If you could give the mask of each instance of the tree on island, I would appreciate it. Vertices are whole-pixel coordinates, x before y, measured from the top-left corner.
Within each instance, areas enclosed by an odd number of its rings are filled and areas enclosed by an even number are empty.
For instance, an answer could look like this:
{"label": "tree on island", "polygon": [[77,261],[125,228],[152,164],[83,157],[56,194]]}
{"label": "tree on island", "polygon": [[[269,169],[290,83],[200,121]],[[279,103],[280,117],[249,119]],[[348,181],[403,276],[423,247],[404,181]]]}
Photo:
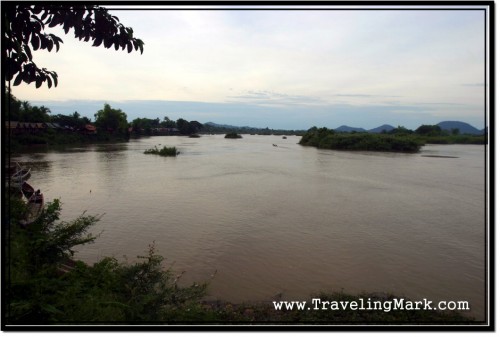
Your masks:
{"label": "tree on island", "polygon": [[440,135],[442,131],[440,127],[437,125],[422,125],[416,129],[415,132],[416,133],[422,135],[435,136]]}
{"label": "tree on island", "polygon": [[50,52],[54,49],[58,52],[62,38],[50,33],[45,33],[44,29],[61,25],[66,34],[73,28],[75,38],[86,41],[93,41],[93,46],[98,46],[102,44],[106,49],[114,46],[115,50],[127,48],[129,53],[134,49],[143,53],[143,41],[134,37],[132,28],[123,26],[117,17],[109,14],[107,9],[94,5],[86,5],[82,4],[74,5],[55,3],[51,4],[47,3],[24,4],[24,3],[3,3],[2,18],[5,29],[2,41],[5,64],[4,71],[5,81],[11,81],[15,76],[14,85],[18,85],[24,82],[29,84],[35,82],[37,89],[46,81],[49,88],[57,86],[58,80],[57,72],[37,67],[33,60],[32,50],[46,50]]}

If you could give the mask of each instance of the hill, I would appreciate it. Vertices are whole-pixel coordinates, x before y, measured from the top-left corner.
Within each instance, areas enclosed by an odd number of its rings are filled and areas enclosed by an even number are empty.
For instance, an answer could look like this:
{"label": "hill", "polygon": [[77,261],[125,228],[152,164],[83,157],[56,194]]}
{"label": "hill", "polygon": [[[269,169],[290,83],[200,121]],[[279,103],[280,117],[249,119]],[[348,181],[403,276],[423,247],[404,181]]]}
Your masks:
{"label": "hill", "polygon": [[460,132],[460,134],[470,134],[477,135],[482,134],[485,132],[480,130],[476,128],[467,123],[458,121],[444,121],[437,124],[442,130],[445,130],[452,131],[452,129],[458,129]]}
{"label": "hill", "polygon": [[244,126],[238,126],[223,124],[219,124],[212,122],[208,122],[203,125],[204,126],[201,133],[213,133],[226,134],[231,132],[249,134],[272,135],[302,135],[307,131],[303,130],[289,130],[275,129],[263,128]]}
{"label": "hill", "polygon": [[360,132],[366,132],[366,130],[362,128],[351,127],[349,126],[343,125],[335,129],[334,130],[334,131],[341,132],[353,132],[351,131]]}
{"label": "hill", "polygon": [[392,126],[387,124],[385,124],[380,126],[379,127],[368,130],[368,132],[373,133],[380,133],[384,131],[389,132],[396,128]]}

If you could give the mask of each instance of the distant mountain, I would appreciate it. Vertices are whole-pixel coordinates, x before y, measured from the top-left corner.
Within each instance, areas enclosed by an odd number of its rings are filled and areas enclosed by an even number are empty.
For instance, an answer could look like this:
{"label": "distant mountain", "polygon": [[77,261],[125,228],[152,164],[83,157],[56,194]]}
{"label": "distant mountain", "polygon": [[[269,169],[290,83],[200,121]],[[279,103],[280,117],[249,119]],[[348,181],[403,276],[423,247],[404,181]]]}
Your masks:
{"label": "distant mountain", "polygon": [[392,126],[387,124],[385,124],[378,127],[368,130],[368,132],[373,133],[380,133],[384,131],[389,132],[396,128]]}
{"label": "distant mountain", "polygon": [[263,128],[244,126],[238,126],[223,124],[219,124],[212,122],[208,122],[204,124],[203,132],[208,133],[226,133],[230,132],[245,133],[254,134],[269,135],[273,134],[284,135],[301,135],[305,133],[305,130],[289,130],[275,129]]}
{"label": "distant mountain", "polygon": [[458,121],[444,121],[437,124],[442,130],[445,130],[452,131],[452,129],[459,129],[461,135],[462,134],[483,134],[484,132],[470,125],[470,124]]}
{"label": "distant mountain", "polygon": [[362,128],[357,128],[344,125],[341,126],[333,130],[339,132],[350,132],[354,131],[359,132],[366,132],[366,130]]}
{"label": "distant mountain", "polygon": [[[224,124],[219,124],[212,122],[208,122],[204,124],[206,126],[205,130],[209,132],[225,132],[229,130],[237,132],[275,134],[284,133],[298,134],[305,131],[301,130],[276,130],[265,128],[267,129],[245,126],[236,126]],[[458,129],[461,134],[470,134],[477,135],[484,134],[486,130],[480,130],[467,123],[458,121],[444,121],[437,124],[442,130],[452,131],[452,129]],[[384,124],[380,126],[369,130],[361,128],[344,125],[338,127],[333,131],[342,132],[359,132],[380,133],[384,131],[389,132],[396,128],[388,124]]]}
{"label": "distant mountain", "polygon": [[224,124],[219,124],[211,122],[208,122],[204,124],[206,125],[219,128],[234,129],[259,129],[257,128],[245,126],[236,126]]}

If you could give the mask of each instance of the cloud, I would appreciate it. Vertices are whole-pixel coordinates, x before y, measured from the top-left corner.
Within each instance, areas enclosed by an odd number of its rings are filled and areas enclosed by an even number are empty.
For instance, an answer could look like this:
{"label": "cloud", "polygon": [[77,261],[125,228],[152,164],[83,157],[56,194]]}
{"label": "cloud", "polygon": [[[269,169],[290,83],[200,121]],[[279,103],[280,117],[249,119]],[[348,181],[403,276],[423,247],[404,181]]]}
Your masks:
{"label": "cloud", "polygon": [[382,95],[364,94],[336,94],[333,96],[344,97],[373,97],[377,98],[381,97],[383,98],[392,97],[402,97],[404,96],[394,95]]}
{"label": "cloud", "polygon": [[293,95],[271,91],[265,90],[251,90],[242,94],[233,96],[228,96],[228,102],[233,103],[248,103],[260,105],[273,106],[280,106],[284,107],[290,105],[314,105],[323,104],[327,103],[322,99],[317,97],[312,96],[300,95]]}
{"label": "cloud", "polygon": [[459,103],[441,102],[427,102],[429,103],[424,102],[420,102],[418,103],[413,103],[416,105],[444,105],[461,106],[465,106],[469,104]]}
{"label": "cloud", "polygon": [[58,105],[58,113],[87,113],[90,117],[107,102],[125,111],[130,120],[138,116],[196,119],[226,124],[297,128],[314,124],[334,127],[345,124],[369,128],[385,123],[394,123],[410,127],[432,122],[430,116],[452,118],[477,124],[484,119],[484,84],[480,83],[484,75],[484,15],[479,11],[430,11],[426,10],[356,11],[253,11],[216,10],[204,11],[165,10],[121,11],[114,13],[146,43],[144,54],[122,52],[93,47],[64,35],[61,30],[53,32],[63,37],[64,43],[59,53],[34,52],[37,64],[59,73],[59,87],[51,89],[22,85],[13,88],[13,94],[21,100],[36,101],[62,101],[93,100],[93,106],[76,104]]}

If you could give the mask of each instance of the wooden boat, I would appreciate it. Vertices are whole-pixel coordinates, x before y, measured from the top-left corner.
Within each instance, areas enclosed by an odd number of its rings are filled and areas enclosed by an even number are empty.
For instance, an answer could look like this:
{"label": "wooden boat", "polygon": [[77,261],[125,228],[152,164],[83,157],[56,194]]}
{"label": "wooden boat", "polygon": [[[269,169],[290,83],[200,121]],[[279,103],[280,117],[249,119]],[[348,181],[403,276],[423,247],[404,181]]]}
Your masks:
{"label": "wooden boat", "polygon": [[34,188],[29,184],[25,181],[24,181],[21,186],[21,190],[23,195],[29,200],[31,197],[35,192]]}
{"label": "wooden boat", "polygon": [[26,226],[36,221],[40,216],[43,210],[44,206],[44,198],[42,193],[38,190],[28,199],[28,210],[24,218],[20,221],[21,225]]}
{"label": "wooden boat", "polygon": [[15,173],[11,176],[11,179],[12,183],[21,185],[24,181],[29,179],[31,174],[31,172],[30,174],[31,168],[27,169],[23,168],[18,164],[20,163],[16,163],[18,168],[17,169]]}

